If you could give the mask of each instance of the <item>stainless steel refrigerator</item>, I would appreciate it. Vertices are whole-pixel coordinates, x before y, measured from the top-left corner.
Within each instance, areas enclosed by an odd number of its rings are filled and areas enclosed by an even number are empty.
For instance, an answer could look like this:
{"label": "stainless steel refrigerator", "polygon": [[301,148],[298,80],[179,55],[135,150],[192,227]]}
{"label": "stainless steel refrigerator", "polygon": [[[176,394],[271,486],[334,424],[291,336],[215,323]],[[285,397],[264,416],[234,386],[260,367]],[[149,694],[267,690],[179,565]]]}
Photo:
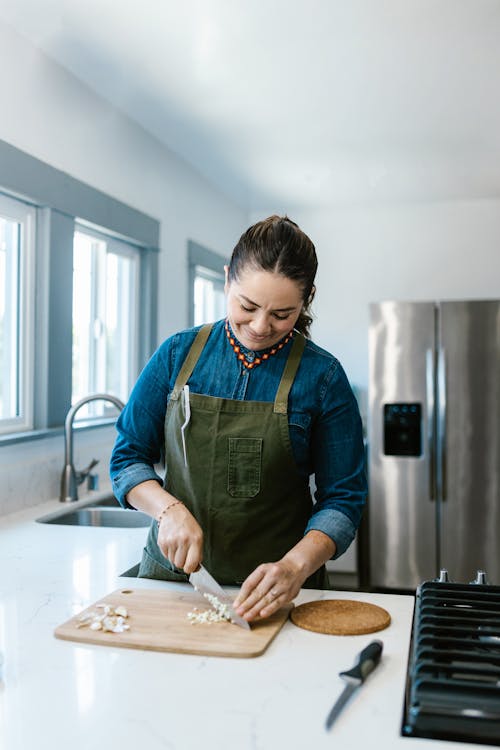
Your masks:
{"label": "stainless steel refrigerator", "polygon": [[500,301],[471,301],[403,302],[389,301],[370,305],[368,447],[369,497],[368,506],[369,584],[376,588],[408,589],[437,576],[441,568],[447,568],[451,580],[464,583],[473,580],[477,570],[486,570],[490,583],[500,584]]}

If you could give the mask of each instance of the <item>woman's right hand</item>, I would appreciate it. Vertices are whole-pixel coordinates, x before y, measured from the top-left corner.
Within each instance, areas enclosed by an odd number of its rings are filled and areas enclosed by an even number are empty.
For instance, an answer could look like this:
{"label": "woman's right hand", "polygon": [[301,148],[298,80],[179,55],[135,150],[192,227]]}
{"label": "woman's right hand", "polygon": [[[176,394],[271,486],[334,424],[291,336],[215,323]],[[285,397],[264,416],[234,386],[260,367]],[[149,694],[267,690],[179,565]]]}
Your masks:
{"label": "woman's right hand", "polygon": [[133,487],[127,494],[127,500],[130,505],[150,515],[158,521],[158,544],[162,553],[173,565],[189,574],[197,569],[202,560],[203,540],[203,531],[194,517],[182,502],[169,493],[155,480],[146,480]]}
{"label": "woman's right hand", "polygon": [[202,560],[203,540],[203,532],[197,521],[187,508],[180,501],[171,506],[160,518],[158,532],[158,545],[161,551],[170,562],[178,568],[189,574],[197,570]]}

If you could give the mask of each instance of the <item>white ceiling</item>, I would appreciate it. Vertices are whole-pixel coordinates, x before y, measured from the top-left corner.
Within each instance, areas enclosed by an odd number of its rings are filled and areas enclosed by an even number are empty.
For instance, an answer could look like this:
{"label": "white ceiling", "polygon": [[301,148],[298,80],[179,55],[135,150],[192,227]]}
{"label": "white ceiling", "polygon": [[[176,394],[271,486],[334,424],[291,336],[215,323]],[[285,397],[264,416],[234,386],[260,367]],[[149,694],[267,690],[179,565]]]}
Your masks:
{"label": "white ceiling", "polygon": [[350,201],[427,200],[500,196],[500,0],[140,0],[0,0],[0,19],[13,26],[90,87],[125,112],[247,209],[329,206]]}

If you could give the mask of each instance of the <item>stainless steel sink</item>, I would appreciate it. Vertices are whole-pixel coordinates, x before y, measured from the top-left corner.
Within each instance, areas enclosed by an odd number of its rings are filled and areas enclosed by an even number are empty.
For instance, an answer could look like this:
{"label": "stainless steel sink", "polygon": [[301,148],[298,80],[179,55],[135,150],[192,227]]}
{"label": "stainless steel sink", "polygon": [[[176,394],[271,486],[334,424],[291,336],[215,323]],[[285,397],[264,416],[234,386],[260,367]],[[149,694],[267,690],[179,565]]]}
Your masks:
{"label": "stainless steel sink", "polygon": [[41,523],[64,525],[102,527],[119,527],[124,528],[147,527],[151,524],[151,518],[143,512],[122,508],[112,495],[80,506],[78,501],[69,508],[49,514],[37,519]]}
{"label": "stainless steel sink", "polygon": [[[117,499],[112,495],[108,495],[90,502],[84,500],[80,503],[79,501],[75,504],[86,508],[105,508],[112,507],[110,508],[122,509]],[[72,508],[73,510],[75,506],[73,504]]]}

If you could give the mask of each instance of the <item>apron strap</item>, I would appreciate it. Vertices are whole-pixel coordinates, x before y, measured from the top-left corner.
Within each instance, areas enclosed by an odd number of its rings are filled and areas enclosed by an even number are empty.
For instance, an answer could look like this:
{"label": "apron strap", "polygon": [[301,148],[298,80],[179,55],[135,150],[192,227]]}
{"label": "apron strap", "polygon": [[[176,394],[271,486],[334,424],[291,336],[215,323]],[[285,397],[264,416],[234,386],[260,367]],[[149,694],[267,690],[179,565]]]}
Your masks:
{"label": "apron strap", "polygon": [[197,362],[209,336],[214,324],[210,323],[202,326],[196,336],[185,360],[178,374],[170,399],[174,401],[178,399]]}
{"label": "apron strap", "polygon": [[[291,351],[288,357],[276,395],[273,409],[274,413],[287,414],[288,396],[300,363],[306,340],[302,334],[295,333]],[[170,398],[174,401],[178,399],[198,360],[212,329],[213,323],[202,326],[196,336],[178,375]]]}
{"label": "apron strap", "polygon": [[275,398],[273,412],[280,414],[287,414],[288,396],[301,360],[302,354],[305,347],[306,341],[305,337],[297,331],[294,336],[293,345],[287,360]]}

